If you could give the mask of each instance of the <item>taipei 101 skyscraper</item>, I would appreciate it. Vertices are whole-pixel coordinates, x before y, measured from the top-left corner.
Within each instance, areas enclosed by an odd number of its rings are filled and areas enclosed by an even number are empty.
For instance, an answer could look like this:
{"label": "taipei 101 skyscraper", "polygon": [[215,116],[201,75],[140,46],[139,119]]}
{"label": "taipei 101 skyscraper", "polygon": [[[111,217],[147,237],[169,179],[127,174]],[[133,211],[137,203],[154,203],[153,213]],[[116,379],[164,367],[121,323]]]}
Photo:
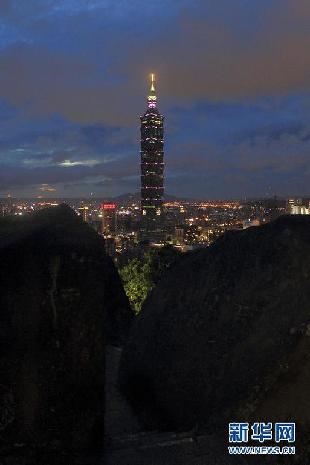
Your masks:
{"label": "taipei 101 skyscraper", "polygon": [[143,116],[140,117],[141,121],[141,215],[140,238],[152,242],[163,239],[163,211],[162,207],[164,190],[164,139],[164,127],[163,129],[164,116],[159,113],[157,106],[157,100],[155,84],[155,75],[151,74],[150,88],[147,100],[147,109]]}

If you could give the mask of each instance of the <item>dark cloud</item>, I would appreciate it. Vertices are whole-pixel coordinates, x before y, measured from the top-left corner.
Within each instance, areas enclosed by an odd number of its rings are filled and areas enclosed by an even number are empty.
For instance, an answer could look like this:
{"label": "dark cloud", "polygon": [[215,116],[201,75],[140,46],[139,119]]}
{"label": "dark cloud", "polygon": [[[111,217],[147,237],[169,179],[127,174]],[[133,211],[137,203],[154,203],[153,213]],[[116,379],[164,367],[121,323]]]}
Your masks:
{"label": "dark cloud", "polygon": [[155,2],[98,0],[30,0],[24,3],[17,0],[3,0],[0,4],[0,98],[0,160],[2,171],[0,178],[0,191],[12,190],[35,191],[44,185],[59,192],[86,192],[93,188],[118,193],[137,188],[139,183],[139,115],[145,109],[146,75],[155,70],[158,75],[160,107],[166,115],[166,143],[167,189],[180,194],[216,197],[258,192],[262,194],[271,187],[284,195],[297,189],[306,192],[309,179],[310,75],[310,3],[305,0],[254,0],[250,2],[225,0],[179,0],[159,0]]}
{"label": "dark cloud", "polygon": [[[155,24],[146,12],[145,25],[125,16],[128,11],[137,11],[142,2],[135,2],[131,9],[129,2],[123,2],[124,14],[106,16],[106,9],[94,8],[85,13],[82,2],[69,2],[65,0],[62,8],[60,2],[43,2],[45,17],[32,21],[28,29],[36,31],[42,20],[46,27],[45,44],[33,42],[17,44],[7,49],[0,58],[0,65],[2,70],[0,83],[3,95],[15,104],[28,104],[29,111],[59,113],[72,120],[82,122],[104,122],[110,124],[127,124],[133,121],[138,108],[134,102],[140,99],[145,77],[152,68],[159,72],[162,98],[185,100],[206,98],[221,99],[234,99],[245,96],[277,94],[309,88],[310,62],[309,50],[310,40],[310,5],[303,0],[288,0],[269,2],[250,10],[250,19],[244,13],[249,7],[243,2],[239,2],[232,8],[231,2],[222,0],[218,9],[210,1],[194,2],[196,8],[190,8],[191,3],[186,1],[173,20],[172,27],[163,29],[165,15],[155,15]],[[55,28],[57,24],[61,25],[59,32],[65,46],[58,42]],[[229,22],[223,13],[227,9],[231,12],[234,22]],[[68,42],[76,41],[66,50],[66,37],[62,35],[62,30],[66,31]],[[62,11],[62,18],[50,14],[55,11]],[[102,26],[98,31],[98,22],[101,18]],[[171,7],[171,2],[167,2],[167,12]],[[23,10],[31,11],[31,4]],[[69,26],[69,37],[64,24]],[[255,13],[261,19],[256,23]],[[89,47],[87,53],[83,39]],[[252,26],[251,34],[249,24],[245,20],[249,21]],[[97,41],[91,40],[94,34]],[[132,21],[136,27],[130,27]]]}

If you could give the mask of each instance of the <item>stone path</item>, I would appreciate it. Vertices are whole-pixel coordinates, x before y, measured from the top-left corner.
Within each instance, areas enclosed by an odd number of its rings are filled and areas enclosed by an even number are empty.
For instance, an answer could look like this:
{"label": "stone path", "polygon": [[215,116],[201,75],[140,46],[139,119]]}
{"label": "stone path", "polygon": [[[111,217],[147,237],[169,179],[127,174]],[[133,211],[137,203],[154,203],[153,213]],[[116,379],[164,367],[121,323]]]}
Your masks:
{"label": "stone path", "polygon": [[[219,446],[218,441],[208,436],[198,436],[194,440],[190,432],[178,433],[172,432],[144,431],[126,399],[122,396],[117,387],[117,373],[122,349],[110,346],[107,351],[106,366],[106,401],[105,424],[105,451],[102,465],[227,465],[236,463],[229,458],[223,446]],[[242,463],[239,458],[238,465]]]}
{"label": "stone path", "polygon": [[117,386],[117,380],[118,370],[121,354],[121,349],[117,347],[109,346],[108,345],[106,353],[106,380],[105,393],[106,397],[105,408],[105,438],[107,443],[109,443],[111,438],[129,433],[136,433],[142,431],[142,428],[139,423],[126,399],[120,393]]}

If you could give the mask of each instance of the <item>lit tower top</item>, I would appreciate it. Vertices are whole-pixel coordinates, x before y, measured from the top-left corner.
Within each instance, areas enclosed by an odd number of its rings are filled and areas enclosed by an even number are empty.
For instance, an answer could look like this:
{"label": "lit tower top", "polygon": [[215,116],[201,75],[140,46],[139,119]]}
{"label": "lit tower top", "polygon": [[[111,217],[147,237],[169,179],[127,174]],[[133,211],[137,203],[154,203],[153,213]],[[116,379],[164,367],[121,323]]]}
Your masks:
{"label": "lit tower top", "polygon": [[151,78],[151,82],[150,89],[148,97],[148,107],[151,108],[156,108],[156,103],[157,99],[155,87],[155,74],[153,73],[151,73],[150,78]]}

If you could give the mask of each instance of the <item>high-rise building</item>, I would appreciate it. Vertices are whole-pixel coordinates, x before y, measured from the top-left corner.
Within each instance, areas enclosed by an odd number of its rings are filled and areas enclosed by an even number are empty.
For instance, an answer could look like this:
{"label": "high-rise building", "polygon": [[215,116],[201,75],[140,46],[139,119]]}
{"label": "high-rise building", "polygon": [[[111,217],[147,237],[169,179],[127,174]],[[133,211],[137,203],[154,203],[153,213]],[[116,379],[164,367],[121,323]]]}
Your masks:
{"label": "high-rise building", "polygon": [[88,222],[89,218],[89,208],[88,206],[84,206],[79,208],[78,209],[79,213],[82,217],[83,221]]}
{"label": "high-rise building", "polygon": [[112,203],[105,203],[103,204],[102,205],[102,233],[104,236],[108,236],[113,235],[116,233],[116,204]]}
{"label": "high-rise building", "polygon": [[309,200],[300,198],[298,199],[289,199],[287,202],[287,211],[289,214],[293,214],[295,215],[299,214],[304,215],[309,215],[310,213],[310,204]]}
{"label": "high-rise building", "polygon": [[163,233],[163,208],[162,208],[164,188],[164,127],[163,129],[164,116],[159,113],[157,106],[157,99],[155,85],[155,75],[151,74],[150,90],[147,100],[147,109],[143,116],[140,117],[141,121],[141,217],[140,236],[142,240],[156,241],[162,239]]}

